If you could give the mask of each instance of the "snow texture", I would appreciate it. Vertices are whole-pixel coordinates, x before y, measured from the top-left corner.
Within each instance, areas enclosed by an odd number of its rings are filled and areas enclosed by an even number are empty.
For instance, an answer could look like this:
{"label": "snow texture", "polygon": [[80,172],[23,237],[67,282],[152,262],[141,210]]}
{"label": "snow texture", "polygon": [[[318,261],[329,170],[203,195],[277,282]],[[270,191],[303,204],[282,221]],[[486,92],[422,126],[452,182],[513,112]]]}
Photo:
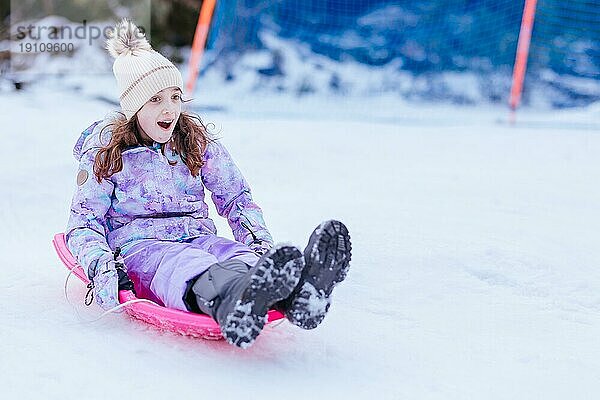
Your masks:
{"label": "snow texture", "polygon": [[[356,100],[321,95],[293,101],[287,96],[240,95],[232,89],[200,84],[193,104],[207,122],[212,122],[250,184],[276,241],[288,241],[304,247],[312,230],[323,220],[334,218],[345,222],[352,236],[353,256],[348,278],[335,289],[331,309],[322,325],[308,332],[286,323],[268,325],[251,348],[243,351],[223,342],[203,341],[160,332],[121,315],[110,315],[95,324],[81,321],[62,295],[66,272],[50,244],[53,235],[65,229],[77,168],[70,151],[81,131],[113,108],[97,97],[116,98],[113,77],[70,77],[54,82],[48,80],[19,92],[3,90],[0,102],[3,131],[0,210],[3,227],[0,239],[4,267],[0,284],[0,306],[3,318],[0,333],[0,397],[7,399],[104,399],[109,392],[122,397],[148,399],[205,397],[279,399],[327,398],[428,399],[593,399],[600,389],[600,256],[597,233],[600,222],[598,104],[572,111],[521,110],[515,126],[509,125],[506,108],[406,104],[394,97],[367,97]],[[75,306],[89,320],[101,313],[97,306],[83,307],[85,287],[72,279],[67,291]],[[226,221],[215,216],[221,235],[232,237]]]}
{"label": "snow texture", "polygon": [[326,314],[328,305],[330,304],[330,298],[324,295],[324,293],[317,291],[315,287],[309,282],[305,282],[302,287],[303,291],[308,293],[309,295],[307,299],[301,298],[298,301],[306,306],[302,309],[308,314],[302,318],[306,319],[313,319],[318,316]]}
{"label": "snow texture", "polygon": [[252,308],[255,302],[249,302],[244,304],[243,305],[239,299],[235,306],[235,312],[228,316],[226,322],[226,328],[223,333],[229,342],[234,343],[228,338],[235,338],[239,343],[239,347],[243,349],[250,348],[256,337],[256,332],[260,332],[267,321],[267,316],[256,316],[252,314]]}

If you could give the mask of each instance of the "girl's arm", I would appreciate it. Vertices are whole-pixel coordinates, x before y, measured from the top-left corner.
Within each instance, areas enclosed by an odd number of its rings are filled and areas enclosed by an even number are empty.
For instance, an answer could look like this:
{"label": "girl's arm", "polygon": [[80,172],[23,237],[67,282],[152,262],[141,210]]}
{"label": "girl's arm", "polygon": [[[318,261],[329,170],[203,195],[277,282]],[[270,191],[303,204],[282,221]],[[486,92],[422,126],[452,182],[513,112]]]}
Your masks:
{"label": "girl's arm", "polygon": [[97,266],[112,259],[112,252],[106,241],[106,223],[105,216],[111,204],[111,196],[114,190],[114,186],[109,180],[103,179],[99,184],[93,172],[94,160],[97,150],[87,152],[81,156],[77,180],[77,188],[73,198],[70,210],[70,215],[65,234],[68,248],[78,261],[81,266],[86,270],[89,278],[93,279]]}
{"label": "girl's arm", "polygon": [[218,142],[213,142],[208,145],[204,155],[205,163],[201,170],[201,175],[204,185],[212,194],[212,199],[220,216],[227,218],[235,240],[248,245],[256,241],[262,241],[272,246],[273,240],[265,224],[261,208],[253,201],[249,186],[224,146]]}

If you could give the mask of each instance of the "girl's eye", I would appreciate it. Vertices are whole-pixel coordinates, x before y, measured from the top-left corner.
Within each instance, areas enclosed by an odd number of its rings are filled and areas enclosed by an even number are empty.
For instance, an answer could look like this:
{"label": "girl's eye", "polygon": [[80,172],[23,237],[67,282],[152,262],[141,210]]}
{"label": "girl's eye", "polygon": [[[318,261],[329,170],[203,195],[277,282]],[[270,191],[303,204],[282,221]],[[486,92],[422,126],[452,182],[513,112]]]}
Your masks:
{"label": "girl's eye", "polygon": [[161,99],[159,97],[155,96],[151,98],[150,101],[153,102],[157,102]]}
{"label": "girl's eye", "polygon": [[172,99],[175,100],[181,100],[181,96],[180,94],[176,94],[172,96]]}

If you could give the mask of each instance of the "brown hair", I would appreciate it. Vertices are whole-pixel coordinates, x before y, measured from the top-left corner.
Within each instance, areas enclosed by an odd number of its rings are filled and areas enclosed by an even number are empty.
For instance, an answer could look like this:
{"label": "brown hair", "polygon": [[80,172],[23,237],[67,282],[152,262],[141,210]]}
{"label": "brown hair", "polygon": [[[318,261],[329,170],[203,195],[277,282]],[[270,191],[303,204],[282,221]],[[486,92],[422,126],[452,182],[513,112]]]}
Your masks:
{"label": "brown hair", "polygon": [[[109,144],[100,149],[95,158],[94,173],[98,182],[113,175],[123,169],[122,152],[130,146],[153,144],[144,140],[139,131],[136,114],[128,121],[123,114],[119,112],[120,116],[113,123],[106,126],[103,130],[110,127],[112,134]],[[175,126],[171,140],[173,150],[179,155],[194,177],[198,176],[200,168],[205,164],[202,158],[207,145],[214,140],[209,134],[207,126],[203,123],[199,116],[182,112]],[[160,146],[163,156],[165,149],[165,142]],[[177,161],[169,161],[169,165],[175,165]]]}

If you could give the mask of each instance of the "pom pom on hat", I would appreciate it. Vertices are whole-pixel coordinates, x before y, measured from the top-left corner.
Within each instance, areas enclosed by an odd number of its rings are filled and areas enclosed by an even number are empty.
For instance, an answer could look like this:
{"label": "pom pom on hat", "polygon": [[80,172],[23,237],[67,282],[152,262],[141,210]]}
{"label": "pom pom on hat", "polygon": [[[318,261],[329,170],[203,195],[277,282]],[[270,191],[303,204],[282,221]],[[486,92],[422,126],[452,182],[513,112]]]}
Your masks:
{"label": "pom pom on hat", "polygon": [[106,47],[111,56],[116,59],[121,55],[133,55],[140,51],[140,50],[151,51],[152,48],[145,36],[133,22],[125,18],[115,26],[112,37],[106,41]]}
{"label": "pom pom on hat", "polygon": [[123,19],[115,26],[113,35],[107,40],[106,45],[107,50],[114,58],[113,69],[120,95],[120,104],[123,112],[128,120],[154,95],[164,89],[171,87],[176,87],[183,91],[183,82],[181,74],[175,66],[166,58],[152,48],[145,36],[135,24],[127,19]]}

